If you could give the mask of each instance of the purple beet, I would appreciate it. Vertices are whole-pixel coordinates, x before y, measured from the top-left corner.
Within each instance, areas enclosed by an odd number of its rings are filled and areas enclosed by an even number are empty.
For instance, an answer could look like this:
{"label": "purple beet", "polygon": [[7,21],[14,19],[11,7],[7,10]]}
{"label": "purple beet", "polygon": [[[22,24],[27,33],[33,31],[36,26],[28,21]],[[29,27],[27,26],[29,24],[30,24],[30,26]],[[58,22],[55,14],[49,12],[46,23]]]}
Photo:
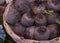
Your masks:
{"label": "purple beet", "polygon": [[57,32],[58,29],[56,24],[50,24],[52,25],[48,25],[47,29],[48,28],[50,32],[50,37],[48,38],[52,39],[56,37],[57,37],[58,31]]}
{"label": "purple beet", "polygon": [[25,28],[27,27],[25,27],[19,23],[16,23],[13,30],[14,30],[15,33],[21,36],[25,36]]}
{"label": "purple beet", "polygon": [[26,26],[30,26],[34,23],[34,19],[27,13],[23,14],[23,15],[21,19],[21,23]]}
{"label": "purple beet", "polygon": [[47,14],[46,18],[47,18],[48,23],[55,23],[56,21],[56,15],[51,14]]}
{"label": "purple beet", "polygon": [[45,5],[41,5],[37,6],[32,6],[32,10],[34,13],[34,14],[38,15],[39,14],[43,14],[45,9]]}
{"label": "purple beet", "polygon": [[59,11],[60,10],[59,5],[60,7],[60,0],[47,0],[48,6],[50,6],[46,8],[51,8],[57,11]]}
{"label": "purple beet", "polygon": [[34,37],[34,30],[37,28],[35,26],[31,26],[31,27],[26,28],[26,38],[28,38],[33,39]]}
{"label": "purple beet", "polygon": [[14,3],[20,13],[22,14],[30,11],[29,4],[29,2],[33,1],[31,0],[15,0],[15,3]]}
{"label": "purple beet", "polygon": [[20,18],[20,14],[15,10],[17,9],[14,9],[11,5],[9,8],[8,14],[7,12],[6,19],[7,23],[14,25],[14,24],[20,20],[17,18]]}
{"label": "purple beet", "polygon": [[47,19],[46,21],[46,17],[42,14],[41,14],[35,17],[35,24],[40,25],[46,25]]}
{"label": "purple beet", "polygon": [[50,32],[49,31],[45,26],[39,26],[41,27],[37,27],[34,32],[34,35],[35,39],[40,41],[41,40],[48,40]]}

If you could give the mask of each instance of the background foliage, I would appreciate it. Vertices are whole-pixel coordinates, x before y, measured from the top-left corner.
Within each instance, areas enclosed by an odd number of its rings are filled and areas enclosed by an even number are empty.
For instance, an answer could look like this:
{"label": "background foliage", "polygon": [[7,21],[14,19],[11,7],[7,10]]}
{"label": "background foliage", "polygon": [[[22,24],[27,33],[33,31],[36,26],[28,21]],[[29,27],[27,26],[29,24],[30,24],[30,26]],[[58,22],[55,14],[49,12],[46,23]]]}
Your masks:
{"label": "background foliage", "polygon": [[[5,31],[6,37],[4,43],[17,43],[15,42],[14,42],[12,38],[7,34],[4,28],[3,26],[4,31]],[[3,24],[3,19],[1,15],[0,17],[0,24],[4,25]],[[4,40],[0,39],[0,43],[3,43],[3,41]]]}

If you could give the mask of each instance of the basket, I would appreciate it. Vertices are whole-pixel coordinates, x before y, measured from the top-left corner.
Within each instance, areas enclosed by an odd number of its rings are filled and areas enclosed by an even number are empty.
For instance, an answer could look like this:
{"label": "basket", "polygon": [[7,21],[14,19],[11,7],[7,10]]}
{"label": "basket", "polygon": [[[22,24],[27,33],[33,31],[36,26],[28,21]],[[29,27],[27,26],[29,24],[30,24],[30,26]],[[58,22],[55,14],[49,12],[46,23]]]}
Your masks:
{"label": "basket", "polygon": [[44,41],[40,41],[28,39],[23,39],[14,33],[13,30],[12,30],[10,25],[7,24],[9,23],[7,23],[5,18],[7,14],[8,10],[9,12],[9,7],[12,3],[12,1],[10,1],[10,2],[7,6],[3,15],[3,24],[5,28],[6,31],[13,40],[17,43],[60,43],[60,37],[55,38],[51,40]]}

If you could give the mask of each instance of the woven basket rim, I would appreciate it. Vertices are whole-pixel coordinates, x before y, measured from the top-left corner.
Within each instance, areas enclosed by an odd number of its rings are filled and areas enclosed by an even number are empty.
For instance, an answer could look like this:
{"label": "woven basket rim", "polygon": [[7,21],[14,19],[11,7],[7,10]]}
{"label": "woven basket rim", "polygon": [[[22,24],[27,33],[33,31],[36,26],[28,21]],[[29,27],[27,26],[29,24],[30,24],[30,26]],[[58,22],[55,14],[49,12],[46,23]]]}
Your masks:
{"label": "woven basket rim", "polygon": [[58,37],[59,40],[57,41],[56,41],[57,39],[58,38],[53,39],[48,41],[49,40],[44,41],[40,41],[27,39],[21,39],[21,37],[20,37],[13,32],[11,28],[6,21],[5,18],[9,9],[9,7],[12,3],[13,0],[11,0],[11,1],[7,6],[3,15],[3,24],[5,28],[6,31],[9,35],[15,42],[19,43],[23,42],[24,43],[50,43],[52,42],[50,41],[57,42],[56,43],[60,41],[60,38]]}

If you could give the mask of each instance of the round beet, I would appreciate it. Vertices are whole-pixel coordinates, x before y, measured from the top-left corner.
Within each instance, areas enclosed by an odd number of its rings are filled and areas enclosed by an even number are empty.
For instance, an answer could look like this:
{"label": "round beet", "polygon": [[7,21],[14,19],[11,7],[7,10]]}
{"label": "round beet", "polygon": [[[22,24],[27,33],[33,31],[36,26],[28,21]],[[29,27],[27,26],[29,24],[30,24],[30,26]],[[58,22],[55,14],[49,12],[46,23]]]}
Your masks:
{"label": "round beet", "polygon": [[11,5],[9,8],[8,14],[7,12],[6,19],[7,23],[14,25],[15,23],[19,21],[20,15],[16,10],[17,9],[14,9]]}
{"label": "round beet", "polygon": [[56,21],[56,15],[54,14],[47,14],[46,18],[47,18],[48,23],[55,23]]}
{"label": "round beet", "polygon": [[58,30],[57,32],[58,29],[56,24],[50,24],[52,25],[48,25],[47,29],[48,28],[50,32],[50,37],[48,38],[52,39],[58,36],[57,33],[58,35]]}
{"label": "round beet", "polygon": [[31,27],[26,28],[26,38],[28,38],[33,39],[34,37],[34,30],[37,28],[35,26],[31,26]]}
{"label": "round beet", "polygon": [[26,26],[30,26],[34,23],[34,19],[31,17],[33,16],[31,16],[27,13],[23,14],[23,15],[21,19],[21,23]]}
{"label": "round beet", "polygon": [[14,30],[15,33],[19,35],[24,37],[25,35],[25,28],[27,27],[25,27],[19,23],[16,23],[13,30]]}
{"label": "round beet", "polygon": [[46,25],[47,21],[45,16],[42,14],[41,14],[35,17],[35,24],[40,25]]}
{"label": "round beet", "polygon": [[18,11],[22,14],[30,11],[29,6],[29,1],[25,0],[15,0],[14,6],[15,5],[16,6]]}
{"label": "round beet", "polygon": [[59,11],[60,10],[59,5],[60,7],[60,0],[47,0],[48,6],[47,4],[48,7],[46,8],[51,8],[55,10],[55,11]]}
{"label": "round beet", "polygon": [[34,30],[34,35],[35,39],[40,41],[43,40],[48,40],[49,39],[49,35],[50,33],[48,29],[44,26],[39,26],[41,27],[36,27],[35,32]]}
{"label": "round beet", "polygon": [[38,14],[44,13],[45,7],[44,5],[41,5],[37,6],[32,6],[32,11],[35,12],[33,13],[37,15]]}

